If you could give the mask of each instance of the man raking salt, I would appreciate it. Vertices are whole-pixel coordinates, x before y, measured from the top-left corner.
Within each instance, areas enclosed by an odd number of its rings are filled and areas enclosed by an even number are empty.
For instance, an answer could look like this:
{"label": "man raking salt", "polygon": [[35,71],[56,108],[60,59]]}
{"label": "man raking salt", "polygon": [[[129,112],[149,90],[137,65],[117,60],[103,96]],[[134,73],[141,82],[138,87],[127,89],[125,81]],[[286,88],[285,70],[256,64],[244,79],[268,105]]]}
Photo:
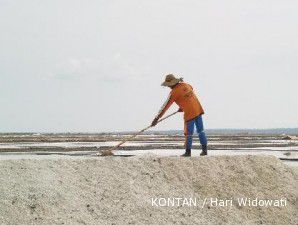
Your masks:
{"label": "man raking salt", "polygon": [[172,74],[168,74],[165,79],[165,81],[160,85],[168,87],[172,89],[170,93],[168,98],[153,121],[151,125],[154,126],[158,123],[158,121],[165,113],[174,102],[179,106],[179,111],[184,112],[184,126],[185,142],[185,146],[186,152],[181,156],[191,156],[192,143],[193,139],[194,127],[195,125],[197,131],[202,148],[201,156],[207,155],[207,139],[204,131],[203,124],[202,115],[205,113],[200,103],[193,90],[192,86],[184,82],[182,78],[177,78]]}

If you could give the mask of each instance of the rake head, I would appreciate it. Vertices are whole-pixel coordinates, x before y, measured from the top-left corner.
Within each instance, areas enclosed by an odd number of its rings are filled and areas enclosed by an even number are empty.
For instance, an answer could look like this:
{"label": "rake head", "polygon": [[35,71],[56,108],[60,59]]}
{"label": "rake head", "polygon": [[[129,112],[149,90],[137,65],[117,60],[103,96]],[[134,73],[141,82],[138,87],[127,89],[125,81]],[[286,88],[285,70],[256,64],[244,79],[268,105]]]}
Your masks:
{"label": "rake head", "polygon": [[100,156],[112,156],[115,154],[111,151],[113,150],[103,150],[100,152]]}

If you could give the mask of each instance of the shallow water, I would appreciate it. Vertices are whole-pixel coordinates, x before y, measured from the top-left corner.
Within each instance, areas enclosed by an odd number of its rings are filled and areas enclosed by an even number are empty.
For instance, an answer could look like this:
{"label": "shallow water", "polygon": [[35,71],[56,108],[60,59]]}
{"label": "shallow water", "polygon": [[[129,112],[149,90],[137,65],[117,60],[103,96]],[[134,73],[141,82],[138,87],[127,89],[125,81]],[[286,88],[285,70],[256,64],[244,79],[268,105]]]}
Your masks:
{"label": "shallow water", "polygon": [[[122,140],[131,135],[98,135],[54,134],[52,135],[0,135],[0,160],[15,159],[48,159],[71,158],[79,158],[90,157],[100,150],[110,148],[118,144]],[[244,136],[232,135],[214,135],[208,137],[210,146],[209,155],[272,155],[284,159],[289,159],[284,161],[292,165],[297,165],[296,161],[288,161],[291,159],[298,159],[298,140],[283,140],[281,136],[275,135]],[[125,143],[121,149],[117,151],[117,155],[127,156],[128,155],[140,155],[153,154],[161,156],[180,156],[184,151],[184,137],[180,135],[140,135],[133,140]],[[197,137],[195,135],[193,148],[199,148],[200,145]],[[200,155],[200,149],[193,149],[192,154],[195,157]]]}

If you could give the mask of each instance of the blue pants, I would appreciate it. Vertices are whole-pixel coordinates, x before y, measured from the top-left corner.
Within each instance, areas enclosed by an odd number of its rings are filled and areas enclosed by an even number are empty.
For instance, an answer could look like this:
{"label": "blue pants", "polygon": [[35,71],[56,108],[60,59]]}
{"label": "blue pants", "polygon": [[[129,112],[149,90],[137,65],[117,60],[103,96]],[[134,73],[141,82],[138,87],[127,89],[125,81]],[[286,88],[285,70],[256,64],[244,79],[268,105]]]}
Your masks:
{"label": "blue pants", "polygon": [[186,149],[190,149],[192,148],[193,136],[194,130],[194,126],[196,126],[196,128],[199,138],[201,146],[202,145],[207,145],[207,139],[204,130],[202,116],[200,115],[192,120],[185,122],[185,136],[186,138],[185,143],[185,147]]}

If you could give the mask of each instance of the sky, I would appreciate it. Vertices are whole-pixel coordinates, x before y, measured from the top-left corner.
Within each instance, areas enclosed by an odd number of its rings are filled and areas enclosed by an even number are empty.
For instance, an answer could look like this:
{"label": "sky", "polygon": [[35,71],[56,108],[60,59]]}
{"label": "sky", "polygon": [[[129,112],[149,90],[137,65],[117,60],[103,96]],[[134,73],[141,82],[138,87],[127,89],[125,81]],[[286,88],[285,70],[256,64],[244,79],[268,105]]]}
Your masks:
{"label": "sky", "polygon": [[[298,62],[298,2],[294,0],[255,0],[245,1],[223,0],[95,0],[41,0],[0,0],[0,132],[88,132],[133,131],[141,129],[149,125],[168,96],[170,89],[160,86],[166,74],[173,73],[193,86],[206,112],[203,117],[205,128],[273,128],[298,127]],[[183,114],[173,117],[156,126],[155,130],[183,129]],[[177,106],[173,105],[169,112],[177,110]]]}

